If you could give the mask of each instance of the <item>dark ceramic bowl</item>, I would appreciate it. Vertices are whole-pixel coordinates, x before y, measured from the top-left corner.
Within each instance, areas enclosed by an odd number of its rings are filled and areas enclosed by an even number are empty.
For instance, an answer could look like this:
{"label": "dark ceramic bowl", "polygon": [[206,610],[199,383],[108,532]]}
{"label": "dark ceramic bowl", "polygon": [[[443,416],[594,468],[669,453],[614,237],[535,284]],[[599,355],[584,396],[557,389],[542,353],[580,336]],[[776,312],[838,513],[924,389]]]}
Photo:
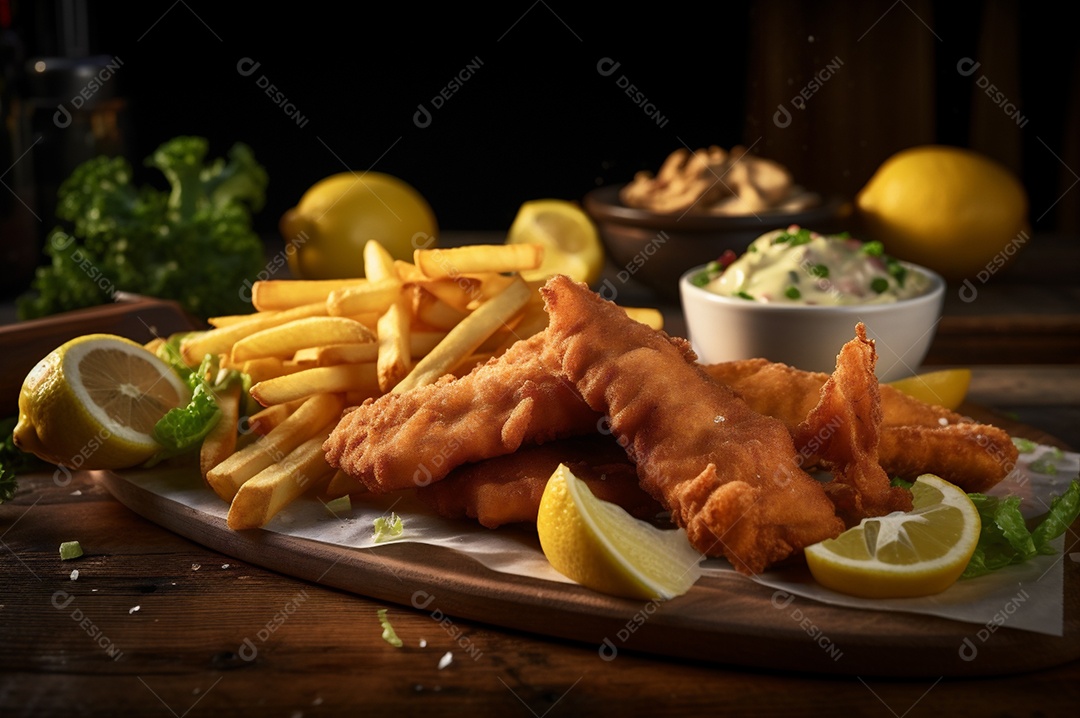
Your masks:
{"label": "dark ceramic bowl", "polygon": [[741,255],[752,241],[763,233],[795,224],[826,235],[852,229],[853,211],[851,203],[840,198],[832,198],[813,208],[797,212],[763,212],[756,215],[736,216],[720,216],[653,212],[624,205],[619,198],[620,185],[609,185],[589,192],[583,199],[583,206],[597,225],[610,260],[616,268],[616,280],[620,282],[637,281],[669,300],[679,300],[679,278],[689,269],[716,259],[728,249]]}

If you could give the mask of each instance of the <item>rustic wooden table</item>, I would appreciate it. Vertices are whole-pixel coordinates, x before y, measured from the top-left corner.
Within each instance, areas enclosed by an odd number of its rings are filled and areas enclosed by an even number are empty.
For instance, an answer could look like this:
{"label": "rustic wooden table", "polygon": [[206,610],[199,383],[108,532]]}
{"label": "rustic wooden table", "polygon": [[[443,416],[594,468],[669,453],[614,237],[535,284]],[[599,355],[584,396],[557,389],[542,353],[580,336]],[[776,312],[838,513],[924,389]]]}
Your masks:
{"label": "rustic wooden table", "polygon": [[[65,475],[44,471],[22,477],[16,499],[0,506],[0,715],[305,716],[344,714],[459,714],[479,710],[505,715],[702,714],[919,716],[924,714],[1073,716],[1080,701],[1080,661],[1028,673],[980,679],[829,677],[703,664],[622,652],[606,661],[596,646],[499,629],[483,623],[377,601],[269,571],[216,552],[165,530],[128,510],[86,474]],[[951,299],[928,365],[970,364],[975,370],[970,398],[1080,448],[1080,377],[1076,349],[1080,308],[1075,245],[1062,244],[1008,282],[986,284],[975,303]],[[87,554],[74,562],[58,560],[59,543],[79,539]],[[405,645],[397,649],[383,639],[378,610],[383,609]],[[679,332],[677,308],[667,308],[673,334]],[[1077,551],[1077,536],[1070,533],[1066,550]],[[1074,554],[1065,571],[1080,571]]]}

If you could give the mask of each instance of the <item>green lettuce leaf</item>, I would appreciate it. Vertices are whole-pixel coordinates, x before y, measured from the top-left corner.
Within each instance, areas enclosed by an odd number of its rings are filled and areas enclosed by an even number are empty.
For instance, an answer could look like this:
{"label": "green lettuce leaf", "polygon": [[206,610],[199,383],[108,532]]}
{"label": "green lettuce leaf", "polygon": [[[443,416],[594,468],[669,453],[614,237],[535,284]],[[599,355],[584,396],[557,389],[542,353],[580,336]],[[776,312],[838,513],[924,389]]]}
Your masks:
{"label": "green lettuce leaf", "polygon": [[199,448],[203,440],[220,419],[222,413],[216,399],[217,394],[227,388],[233,382],[245,382],[245,376],[236,370],[219,370],[219,356],[208,354],[195,371],[188,371],[185,380],[192,389],[191,399],[186,405],[172,409],[163,416],[154,427],[153,436],[162,447],[145,465],[152,466],[162,461]]}
{"label": "green lettuce leaf", "polygon": [[1063,494],[1052,499],[1050,509],[1041,522],[1032,532],[1032,537],[1036,550],[1041,554],[1051,554],[1055,551],[1048,544],[1064,533],[1080,513],[1080,480],[1074,480]]}
{"label": "green lettuce leaf", "polygon": [[1027,561],[1039,554],[1051,554],[1055,551],[1049,544],[1064,532],[1080,514],[1080,480],[1074,480],[1063,494],[1052,499],[1049,511],[1037,520],[1034,529],[1030,531],[1020,511],[1020,497],[993,497],[975,493],[969,494],[979,513],[983,524],[978,545],[961,578],[971,578],[987,574],[1013,564]]}

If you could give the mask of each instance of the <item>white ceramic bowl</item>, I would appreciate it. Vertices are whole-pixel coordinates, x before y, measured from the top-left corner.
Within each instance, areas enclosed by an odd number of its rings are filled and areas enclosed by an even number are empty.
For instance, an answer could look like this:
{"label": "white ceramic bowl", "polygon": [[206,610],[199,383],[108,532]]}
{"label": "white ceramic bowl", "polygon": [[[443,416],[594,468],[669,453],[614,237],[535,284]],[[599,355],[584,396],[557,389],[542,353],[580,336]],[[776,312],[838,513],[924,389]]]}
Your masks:
{"label": "white ceramic bowl", "polygon": [[912,375],[918,371],[933,339],[943,304],[945,283],[941,276],[920,266],[904,263],[909,269],[930,277],[930,288],[925,294],[893,303],[851,306],[816,306],[762,303],[744,299],[721,296],[691,284],[690,278],[703,270],[704,266],[696,267],[683,274],[679,282],[682,305],[690,341],[701,362],[709,364],[760,357],[808,371],[832,373],[840,348],[855,335],[855,327],[860,320],[866,325],[868,337],[874,339],[878,357],[876,371],[879,381],[886,382]]}

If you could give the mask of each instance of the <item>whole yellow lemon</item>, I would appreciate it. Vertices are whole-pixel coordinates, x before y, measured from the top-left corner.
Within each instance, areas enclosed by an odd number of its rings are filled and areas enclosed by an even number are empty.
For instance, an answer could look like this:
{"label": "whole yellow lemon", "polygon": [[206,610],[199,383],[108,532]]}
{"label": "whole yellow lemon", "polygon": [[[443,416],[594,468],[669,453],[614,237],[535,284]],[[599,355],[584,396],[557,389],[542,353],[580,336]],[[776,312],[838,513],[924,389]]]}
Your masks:
{"label": "whole yellow lemon", "polygon": [[297,205],[284,213],[279,223],[279,229],[287,243],[286,254],[291,273],[297,278],[313,280],[364,277],[363,249],[369,240],[377,240],[396,260],[411,261],[414,249],[434,246],[437,240],[438,226],[433,210],[426,200],[414,187],[394,176],[370,172],[344,172],[321,179],[305,192]]}
{"label": "whole yellow lemon", "polygon": [[977,278],[983,282],[1009,263],[1030,240],[1027,193],[1015,175],[995,161],[975,151],[948,146],[928,145],[903,150],[886,160],[856,197],[856,205],[867,238],[882,241],[890,255],[925,266],[954,281]]}

